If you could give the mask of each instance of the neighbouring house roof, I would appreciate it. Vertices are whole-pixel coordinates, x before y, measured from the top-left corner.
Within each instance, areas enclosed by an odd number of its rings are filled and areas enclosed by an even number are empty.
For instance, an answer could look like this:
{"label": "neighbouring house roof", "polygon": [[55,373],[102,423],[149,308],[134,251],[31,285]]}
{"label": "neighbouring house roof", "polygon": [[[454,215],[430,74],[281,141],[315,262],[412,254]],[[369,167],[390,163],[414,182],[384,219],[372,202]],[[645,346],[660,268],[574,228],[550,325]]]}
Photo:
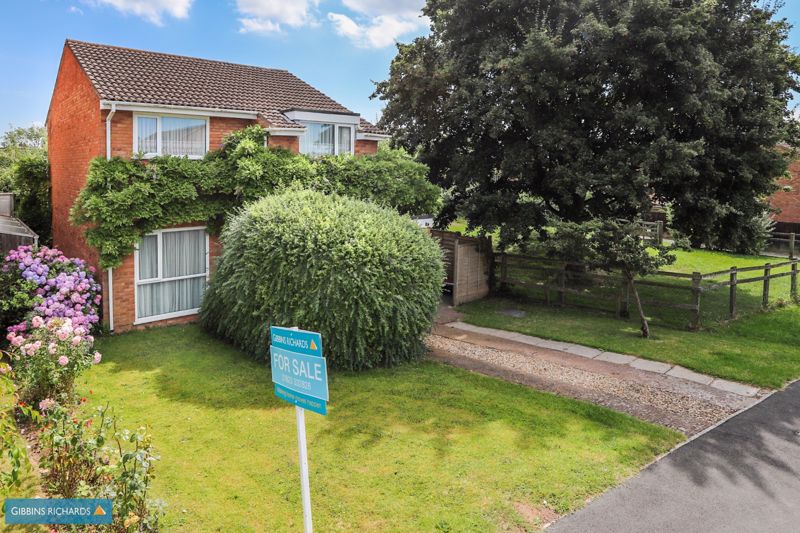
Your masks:
{"label": "neighbouring house roof", "polygon": [[[283,112],[296,110],[352,115],[358,115],[286,70],[243,65],[226,62],[71,40],[65,42],[89,78],[101,100],[131,103],[165,105],[249,112],[262,116],[274,128],[302,128],[303,126],[287,117]],[[379,134],[385,133],[361,118],[358,131]]]}

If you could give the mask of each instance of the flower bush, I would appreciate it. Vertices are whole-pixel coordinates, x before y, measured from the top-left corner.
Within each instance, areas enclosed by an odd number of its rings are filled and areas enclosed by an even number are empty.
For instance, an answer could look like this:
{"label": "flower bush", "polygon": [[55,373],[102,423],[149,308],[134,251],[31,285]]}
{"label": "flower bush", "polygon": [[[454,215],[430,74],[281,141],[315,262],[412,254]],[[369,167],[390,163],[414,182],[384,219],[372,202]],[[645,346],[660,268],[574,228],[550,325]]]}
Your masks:
{"label": "flower bush", "polygon": [[11,343],[9,352],[13,362],[21,399],[32,404],[48,399],[56,398],[65,402],[72,391],[75,379],[82,371],[94,364],[99,364],[102,359],[101,354],[93,350],[94,339],[82,319],[77,326],[72,318],[62,317],[52,318],[46,320],[37,315],[32,318],[30,328],[26,327],[22,331],[12,330],[6,337]]}
{"label": "flower bush", "polygon": [[[0,278],[3,282],[3,287],[0,291],[0,300],[15,299],[23,306],[31,306],[33,308],[11,309],[6,313],[10,316],[17,315],[25,316],[35,314],[46,319],[63,317],[70,318],[75,327],[82,326],[88,330],[99,322],[99,308],[101,301],[101,288],[94,278],[95,269],[87,265],[84,260],[77,258],[68,258],[57,248],[21,246],[9,252],[0,268]],[[9,325],[8,331],[18,333],[26,330],[27,326],[25,320]]]}
{"label": "flower bush", "polygon": [[45,469],[49,493],[62,497],[113,498],[113,523],[108,529],[115,532],[149,532],[158,531],[160,518],[163,514],[163,502],[149,498],[149,490],[154,478],[154,463],[159,459],[153,453],[150,435],[142,428],[136,431],[118,430],[115,419],[107,406],[99,408],[93,414],[86,416],[77,416],[55,402],[50,402],[43,411],[43,429],[40,435],[42,447],[42,465]]}

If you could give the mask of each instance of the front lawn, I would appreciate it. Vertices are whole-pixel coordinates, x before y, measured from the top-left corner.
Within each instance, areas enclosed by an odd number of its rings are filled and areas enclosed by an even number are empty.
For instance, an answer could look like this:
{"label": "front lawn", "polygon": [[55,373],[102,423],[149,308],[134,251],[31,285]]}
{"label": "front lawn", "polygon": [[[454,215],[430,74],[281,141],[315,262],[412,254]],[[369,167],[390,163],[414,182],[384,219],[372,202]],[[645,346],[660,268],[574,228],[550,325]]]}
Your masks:
{"label": "front lawn", "polygon": [[[334,372],[330,380],[330,416],[307,415],[314,528],[319,531],[491,531],[517,528],[536,530],[526,518],[547,506],[561,514],[582,506],[586,499],[614,485],[678,442],[681,435],[606,409],[536,391],[432,362],[421,362],[390,370],[381,369],[359,374]],[[104,362],[83,375],[79,389],[95,404],[110,402],[126,427],[149,426],[160,454],[154,495],[169,502],[165,528],[170,531],[300,531],[302,526],[294,408],[274,398],[268,365],[253,361],[192,325],[125,334],[100,340]]]}
{"label": "front lawn", "polygon": [[[757,311],[761,301],[761,282],[739,286],[739,308],[744,317],[727,324],[713,321],[712,317],[721,318],[727,311],[728,288],[702,294],[703,328],[701,332],[688,332],[684,326],[689,322],[688,311],[664,310],[645,307],[647,314],[654,315],[651,325],[652,339],[640,338],[638,317],[634,316],[627,320],[618,319],[613,312],[567,306],[563,308],[536,302],[523,291],[513,291],[509,297],[493,297],[461,306],[465,321],[476,325],[509,330],[556,340],[571,342],[681,365],[703,373],[766,387],[780,388],[788,381],[800,377],[800,347],[797,327],[800,322],[800,307],[792,305],[769,312]],[[677,252],[678,261],[666,269],[677,272],[715,272],[732,266],[743,267],[786,261],[779,258],[737,255],[718,252],[697,250],[690,252]],[[642,294],[652,299],[688,299],[688,292],[648,287]],[[771,291],[775,298],[788,296],[788,276],[773,280]],[[525,317],[508,316],[509,309],[525,311]],[[758,277],[759,272],[752,272],[740,277]],[[567,299],[576,300],[571,294]]]}

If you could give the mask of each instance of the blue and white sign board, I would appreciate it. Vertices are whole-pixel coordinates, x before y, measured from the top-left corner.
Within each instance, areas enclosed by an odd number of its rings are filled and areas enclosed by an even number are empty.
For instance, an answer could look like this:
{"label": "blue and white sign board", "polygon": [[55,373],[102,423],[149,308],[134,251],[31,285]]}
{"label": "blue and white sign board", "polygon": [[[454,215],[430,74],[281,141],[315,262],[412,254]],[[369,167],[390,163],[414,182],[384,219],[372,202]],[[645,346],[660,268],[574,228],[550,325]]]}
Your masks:
{"label": "blue and white sign board", "polygon": [[275,394],[280,398],[301,407],[324,415],[328,414],[326,406],[329,399],[326,361],[322,354],[322,339],[319,333],[272,326],[270,331],[271,337],[270,353],[271,357],[272,380],[275,385]]}
{"label": "blue and white sign board", "polygon": [[327,414],[328,389],[326,361],[323,356],[322,339],[319,333],[290,328],[271,326],[270,330],[271,342],[270,348],[272,376],[276,396],[296,406],[296,412],[301,479],[301,492],[302,496],[305,533],[313,533],[304,410],[310,410],[323,415]]}

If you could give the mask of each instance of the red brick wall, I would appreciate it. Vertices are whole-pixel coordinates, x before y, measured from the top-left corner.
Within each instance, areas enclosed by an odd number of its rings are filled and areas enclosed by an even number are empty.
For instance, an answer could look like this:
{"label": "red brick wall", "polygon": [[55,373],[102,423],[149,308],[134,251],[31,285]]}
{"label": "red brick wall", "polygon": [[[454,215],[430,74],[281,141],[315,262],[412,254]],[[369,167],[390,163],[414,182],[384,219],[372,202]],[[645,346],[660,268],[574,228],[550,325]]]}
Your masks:
{"label": "red brick wall", "polygon": [[791,187],[790,191],[780,191],[773,195],[771,202],[772,207],[781,210],[774,217],[776,221],[783,223],[789,223],[796,224],[800,223],[800,160],[796,160],[790,165],[789,169],[791,176],[789,179],[778,179],[777,183],[779,187]]}
{"label": "red brick wall", "polygon": [[270,136],[268,140],[268,145],[272,147],[277,147],[284,148],[296,153],[299,153],[299,137],[295,136]]}
{"label": "red brick wall", "polygon": [[225,136],[232,132],[256,123],[252,120],[232,118],[210,117],[209,143],[211,151],[222,147],[222,142]]}
{"label": "red brick wall", "polygon": [[365,155],[369,155],[377,153],[378,147],[378,141],[366,140],[356,140],[355,147],[355,156]]}
{"label": "red brick wall", "polygon": [[85,183],[89,162],[95,157],[105,155],[105,130],[99,107],[99,99],[87,77],[70,50],[65,47],[59,69],[48,115],[47,127],[48,137],[48,154],[51,170],[53,237],[54,245],[69,256],[84,257],[91,265],[98,266],[98,256],[95,250],[86,244],[82,229],[69,223],[69,212],[76,197]]}

